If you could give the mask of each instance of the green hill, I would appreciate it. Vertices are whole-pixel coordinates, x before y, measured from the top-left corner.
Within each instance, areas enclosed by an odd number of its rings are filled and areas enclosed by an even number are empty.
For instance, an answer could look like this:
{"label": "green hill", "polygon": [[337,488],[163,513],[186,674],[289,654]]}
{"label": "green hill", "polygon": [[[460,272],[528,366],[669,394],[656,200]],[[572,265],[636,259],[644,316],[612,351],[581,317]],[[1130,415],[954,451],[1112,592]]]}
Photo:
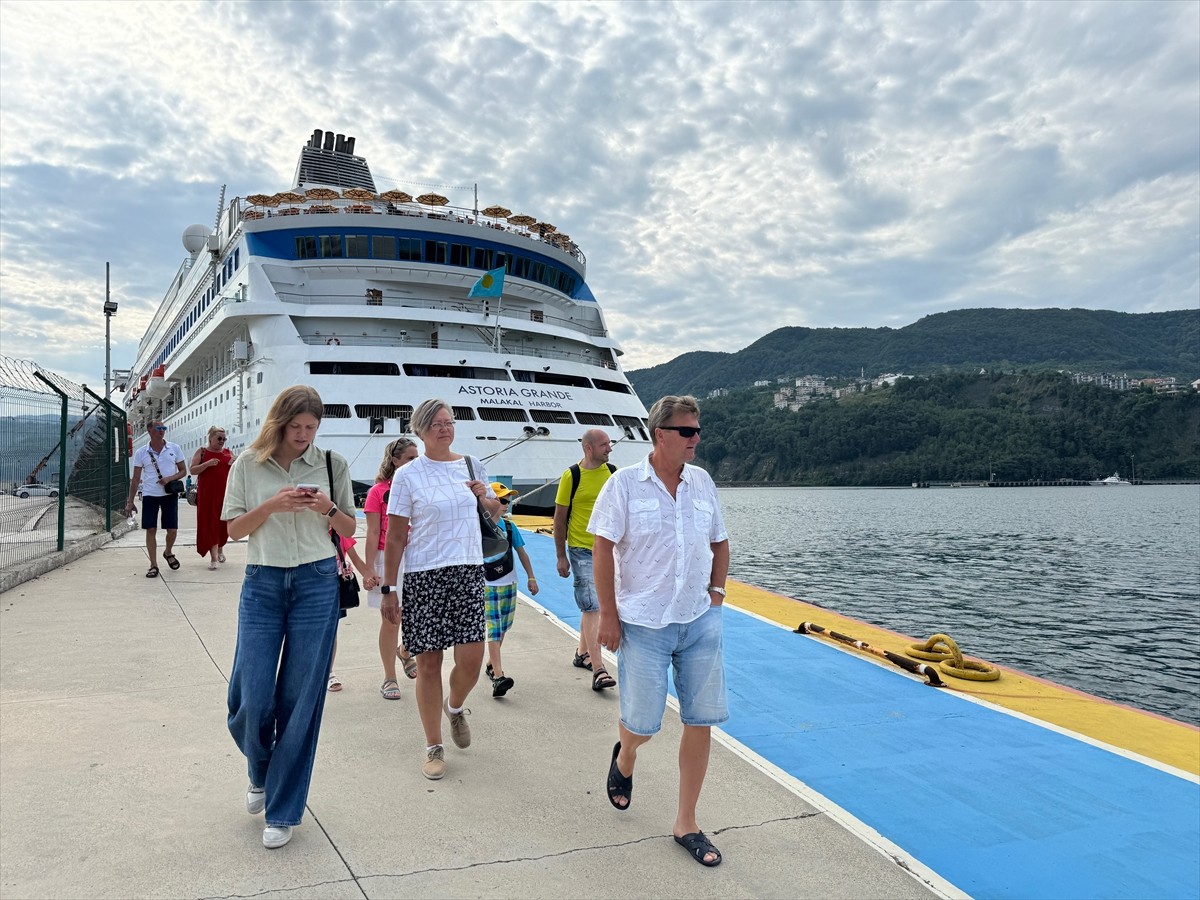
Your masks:
{"label": "green hill", "polygon": [[1131,376],[1174,376],[1185,384],[1200,376],[1200,309],[1140,314],[1078,309],[1013,310],[1005,309],[968,309],[931,315],[903,328],[781,328],[734,353],[691,352],[658,366],[627,373],[634,387],[647,406],[664,394],[693,394],[702,398],[715,388],[743,389],[762,379],[792,378],[810,374],[833,377],[873,376],[889,372],[919,375],[946,372],[1073,370],[1087,372],[1127,373]]}

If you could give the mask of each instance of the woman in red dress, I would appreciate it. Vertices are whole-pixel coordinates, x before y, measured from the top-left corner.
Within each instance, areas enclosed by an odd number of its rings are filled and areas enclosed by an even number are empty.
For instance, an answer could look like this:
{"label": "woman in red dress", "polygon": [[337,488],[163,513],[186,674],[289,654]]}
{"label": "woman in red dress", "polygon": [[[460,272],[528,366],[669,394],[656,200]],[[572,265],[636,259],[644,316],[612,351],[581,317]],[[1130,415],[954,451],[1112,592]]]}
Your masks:
{"label": "woman in red dress", "polygon": [[199,555],[209,554],[209,570],[215,570],[219,563],[225,563],[224,547],[228,540],[227,526],[220,516],[225,496],[228,475],[235,456],[225,446],[227,435],[225,429],[214,425],[208,429],[208,445],[196,451],[191,462],[191,473],[197,476],[197,535],[196,548]]}

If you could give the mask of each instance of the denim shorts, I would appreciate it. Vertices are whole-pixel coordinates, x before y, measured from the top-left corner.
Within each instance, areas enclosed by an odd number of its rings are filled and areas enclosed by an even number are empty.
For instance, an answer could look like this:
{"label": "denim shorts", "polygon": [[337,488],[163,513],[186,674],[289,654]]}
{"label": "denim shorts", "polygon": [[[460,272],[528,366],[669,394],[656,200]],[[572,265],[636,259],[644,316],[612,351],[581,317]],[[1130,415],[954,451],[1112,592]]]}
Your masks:
{"label": "denim shorts", "polygon": [[688,726],[709,726],[722,724],[729,719],[723,668],[722,607],[712,606],[693,622],[654,628],[621,622],[622,633],[618,652],[621,722],[633,734],[648,736],[660,731],[668,690],[667,672],[671,670],[679,702],[681,721]]}
{"label": "denim shorts", "polygon": [[574,597],[576,603],[581,612],[594,612],[599,610],[599,604],[595,589],[593,569],[593,550],[568,546],[567,551],[573,577]]}

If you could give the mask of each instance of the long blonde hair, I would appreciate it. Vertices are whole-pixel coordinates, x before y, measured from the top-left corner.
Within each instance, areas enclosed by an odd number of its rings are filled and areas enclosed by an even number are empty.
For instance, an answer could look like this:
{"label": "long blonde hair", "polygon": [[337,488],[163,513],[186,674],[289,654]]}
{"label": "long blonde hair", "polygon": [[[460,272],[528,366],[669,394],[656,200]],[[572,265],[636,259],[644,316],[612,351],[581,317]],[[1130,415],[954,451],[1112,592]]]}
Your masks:
{"label": "long blonde hair", "polygon": [[323,417],[324,407],[321,397],[315,389],[305,385],[295,385],[285,389],[277,396],[269,410],[265,421],[258,435],[247,450],[254,454],[257,461],[262,462],[273,456],[282,444],[287,426],[296,417],[303,414],[311,414],[320,422]]}
{"label": "long blonde hair", "polygon": [[385,450],[385,454],[375,479],[376,483],[385,482],[390,482],[394,475],[397,468],[393,458],[399,456],[409,447],[416,447],[416,442],[409,438],[401,437],[390,443]]}

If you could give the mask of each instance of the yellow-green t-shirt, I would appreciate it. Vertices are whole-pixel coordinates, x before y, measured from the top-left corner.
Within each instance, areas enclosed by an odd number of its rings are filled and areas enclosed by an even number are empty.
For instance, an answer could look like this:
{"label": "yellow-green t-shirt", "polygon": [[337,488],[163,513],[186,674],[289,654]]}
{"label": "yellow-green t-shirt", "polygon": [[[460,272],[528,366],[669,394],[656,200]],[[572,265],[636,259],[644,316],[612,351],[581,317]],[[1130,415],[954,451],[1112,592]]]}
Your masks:
{"label": "yellow-green t-shirt", "polygon": [[570,470],[565,471],[561,477],[555,500],[556,504],[571,508],[568,522],[567,539],[567,546],[591,550],[594,544],[594,536],[586,530],[598,493],[612,473],[605,463],[594,469],[580,468],[579,485],[572,502],[571,497],[572,478]]}

